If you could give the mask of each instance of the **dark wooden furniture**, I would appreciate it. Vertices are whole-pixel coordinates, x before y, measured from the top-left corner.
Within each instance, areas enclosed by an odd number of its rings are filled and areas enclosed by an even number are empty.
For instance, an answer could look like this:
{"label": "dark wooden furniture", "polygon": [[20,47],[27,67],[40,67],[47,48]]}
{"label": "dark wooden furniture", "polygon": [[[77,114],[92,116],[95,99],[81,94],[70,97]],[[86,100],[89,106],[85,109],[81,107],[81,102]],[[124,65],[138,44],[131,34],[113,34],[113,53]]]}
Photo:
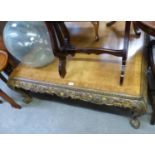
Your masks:
{"label": "dark wooden furniture", "polygon": [[66,74],[66,58],[68,55],[72,55],[73,57],[76,53],[89,54],[97,54],[97,55],[105,53],[106,54],[110,54],[122,58],[121,72],[120,75],[120,85],[122,85],[124,80],[126,63],[128,50],[130,33],[130,29],[131,21],[127,21],[125,22],[124,39],[124,44],[123,49],[119,50],[117,49],[113,49],[99,48],[101,47],[95,48],[81,48],[73,47],[70,41],[70,37],[69,32],[64,22],[62,21],[59,22],[47,21],[46,24],[50,33],[52,45],[54,53],[55,56],[59,58],[59,73],[62,78],[64,78]]}
{"label": "dark wooden furniture", "polygon": [[152,126],[154,123],[155,125],[155,85],[154,87],[155,81],[154,83],[155,79],[155,53],[153,49],[155,45],[155,21],[135,21],[134,23],[136,26],[137,27],[144,31],[147,35],[148,33],[148,51],[147,55],[149,63],[148,61],[148,63],[149,67],[148,65],[148,70],[152,72],[150,74],[149,72],[148,93],[150,94],[148,94],[151,101],[151,103],[153,111],[151,121]]}
{"label": "dark wooden furniture", "polygon": [[[8,54],[5,52],[4,51],[0,51],[0,72],[4,70],[6,67],[8,63]],[[10,97],[0,88],[0,97],[4,98],[7,102],[9,102],[12,107],[19,109],[22,107],[19,105]],[[0,77],[4,82],[8,82],[7,81],[4,76],[0,73]]]}
{"label": "dark wooden furniture", "polygon": [[155,54],[153,50],[153,49],[155,45],[155,41],[154,39],[152,40],[150,36],[149,41],[150,39],[148,46],[148,58],[149,62],[148,65],[149,63],[148,70],[148,95],[150,99],[152,107],[153,112],[152,113],[151,122],[150,122],[153,126],[155,123]]}
{"label": "dark wooden furniture", "polygon": [[99,31],[98,33],[99,29],[99,21],[92,21],[91,23],[93,24],[95,31],[95,40],[98,41],[99,39]]}

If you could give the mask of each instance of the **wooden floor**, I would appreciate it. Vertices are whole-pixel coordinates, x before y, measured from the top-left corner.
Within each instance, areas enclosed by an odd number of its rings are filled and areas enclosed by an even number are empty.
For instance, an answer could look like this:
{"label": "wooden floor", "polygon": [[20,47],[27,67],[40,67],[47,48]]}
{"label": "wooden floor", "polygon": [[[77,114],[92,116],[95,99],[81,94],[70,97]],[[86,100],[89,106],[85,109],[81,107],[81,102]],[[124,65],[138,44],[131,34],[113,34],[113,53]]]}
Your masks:
{"label": "wooden floor", "polygon": [[[57,58],[49,65],[42,68],[31,68],[21,64],[20,66],[16,68],[10,77],[10,80],[15,78],[19,78],[43,82],[48,84],[52,83],[55,84],[68,85],[71,87],[97,90],[102,91],[109,93],[119,94],[139,97],[141,94],[141,87],[143,78],[142,75],[143,69],[142,71],[143,47],[143,34],[140,38],[136,38],[133,32],[131,32],[131,39],[129,48],[127,65],[124,82],[123,86],[120,86],[119,83],[121,63],[121,58],[109,55],[103,54],[98,56],[93,54],[91,55],[78,54],[73,58],[68,56],[67,67],[67,76],[63,79],[59,77],[58,70],[58,60]],[[71,34],[71,40],[73,44],[79,47],[102,47],[120,49],[122,48],[123,34],[124,26],[124,22],[118,22],[110,28],[106,28],[106,22],[100,22],[99,34],[100,38],[99,42],[95,42],[95,35],[93,27],[90,22],[66,22]]]}

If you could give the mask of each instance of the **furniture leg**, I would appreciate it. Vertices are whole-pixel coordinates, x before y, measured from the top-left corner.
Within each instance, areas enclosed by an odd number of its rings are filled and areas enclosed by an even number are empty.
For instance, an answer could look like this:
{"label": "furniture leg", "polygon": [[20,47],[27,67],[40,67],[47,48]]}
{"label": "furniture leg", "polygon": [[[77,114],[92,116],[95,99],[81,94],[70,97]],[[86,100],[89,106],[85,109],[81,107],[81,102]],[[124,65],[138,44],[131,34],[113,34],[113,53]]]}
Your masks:
{"label": "furniture leg", "polygon": [[138,28],[134,22],[132,22],[133,28],[135,33],[137,37],[140,37],[141,33]]}
{"label": "furniture leg", "polygon": [[152,107],[153,110],[151,118],[150,124],[153,125],[155,124],[155,100],[153,100]]}
{"label": "furniture leg", "polygon": [[125,72],[126,66],[127,57],[128,51],[129,41],[130,33],[130,29],[131,21],[126,21],[125,25],[125,29],[124,42],[124,46],[123,50],[124,54],[123,52],[122,63],[121,70],[120,81],[120,85],[122,85],[124,81]]}
{"label": "furniture leg", "polygon": [[150,124],[153,125],[155,124],[155,100],[153,96],[153,92],[150,87],[149,82],[148,84],[148,96],[150,100],[152,108],[152,113],[151,117]]}
{"label": "furniture leg", "polygon": [[[155,77],[154,73],[155,73],[153,69],[154,67],[154,62],[153,57],[154,57],[153,53],[152,49],[153,51],[153,46],[155,46],[155,40],[149,40],[148,50],[149,64],[151,67],[152,72],[155,79]],[[149,39],[150,39],[150,38],[149,37]]]}
{"label": "furniture leg", "polygon": [[20,91],[23,97],[23,102],[27,104],[28,104],[32,102],[32,98],[31,95],[30,95],[26,92],[22,90],[23,91]]}
{"label": "furniture leg", "polygon": [[133,117],[130,121],[131,126],[136,129],[138,129],[140,126],[140,122],[137,117]]}
{"label": "furniture leg", "polygon": [[[124,53],[122,57],[122,64],[121,68],[120,81],[120,85],[122,85],[124,80],[125,71],[126,65],[127,56],[129,43],[130,31],[130,29],[131,21],[126,21],[125,24],[125,31],[124,40],[124,44],[123,51]],[[116,23],[116,21],[112,21],[110,22],[109,22],[105,25],[110,26],[111,26]]]}
{"label": "furniture leg", "polygon": [[139,113],[135,112],[133,112],[133,115],[131,119],[130,118],[130,123],[133,128],[138,129],[140,126],[140,122],[138,118],[140,115]]}
{"label": "furniture leg", "polygon": [[90,23],[94,24],[93,25],[95,30],[95,40],[98,41],[99,39],[99,33],[98,35],[99,27],[99,21],[95,21],[97,22],[94,21]]}
{"label": "furniture leg", "polygon": [[0,73],[0,78],[3,82],[7,83],[7,79]]}
{"label": "furniture leg", "polygon": [[59,57],[59,74],[63,79],[65,77],[66,73],[66,56],[62,56],[64,57]]}
{"label": "furniture leg", "polygon": [[[69,47],[63,43],[64,39],[62,35],[63,33],[61,32],[64,31],[66,32],[64,35],[66,35],[66,37],[68,40],[68,42],[70,38],[69,36],[69,32],[66,31],[68,30],[67,29],[64,23],[62,22],[63,23],[59,22],[58,23],[54,22],[46,22],[47,27],[50,33],[50,36],[53,49],[54,53],[54,55],[58,57],[59,59],[59,64],[58,69],[60,77],[64,78],[66,74],[66,58],[65,54],[64,56],[60,56],[64,53],[60,53],[63,51],[60,51],[59,47],[58,49],[58,45],[57,41],[60,40],[61,40],[59,44],[65,47],[67,47],[65,46]],[[59,28],[64,27],[61,29]],[[55,35],[57,34],[58,36]]]}
{"label": "furniture leg", "polygon": [[151,80],[153,81],[155,78],[154,72],[153,70],[154,66],[153,55],[153,50],[152,52],[153,48],[153,45],[155,45],[155,40],[153,40],[151,41],[149,36],[148,40],[149,38],[148,51],[148,56],[149,60],[148,58],[149,63],[148,68],[148,74],[149,72],[151,77],[151,71],[152,73],[152,79],[148,82],[148,96],[150,100],[152,108],[152,113],[151,117],[150,124],[153,125],[155,124],[155,99],[154,94],[155,96],[154,89],[155,88],[150,88],[152,87],[150,86],[155,84],[151,83]]}
{"label": "furniture leg", "polygon": [[122,59],[121,73],[120,78],[120,85],[123,85],[124,78],[126,66],[126,57],[125,55]]}
{"label": "furniture leg", "polygon": [[0,89],[0,96],[5,99],[8,103],[10,103],[11,106],[18,109],[21,109],[21,106],[19,105],[10,97]]}
{"label": "furniture leg", "polygon": [[68,29],[66,27],[64,22],[62,21],[58,23],[60,24],[60,25],[64,35],[64,43],[66,46],[70,45],[70,35]]}
{"label": "furniture leg", "polygon": [[9,63],[8,64],[5,69],[4,72],[9,76],[15,67],[13,66]]}

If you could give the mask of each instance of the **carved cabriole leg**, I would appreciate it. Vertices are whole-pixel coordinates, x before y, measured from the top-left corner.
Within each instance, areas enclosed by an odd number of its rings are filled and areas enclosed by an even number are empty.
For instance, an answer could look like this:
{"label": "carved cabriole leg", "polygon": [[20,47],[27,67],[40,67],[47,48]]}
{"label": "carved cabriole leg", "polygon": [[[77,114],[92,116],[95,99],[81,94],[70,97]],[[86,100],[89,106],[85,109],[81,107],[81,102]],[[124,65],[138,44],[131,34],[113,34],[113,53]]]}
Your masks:
{"label": "carved cabriole leg", "polygon": [[[31,103],[33,99],[29,92],[28,92],[23,89],[16,89],[16,88],[11,86],[11,90],[12,89],[16,91],[21,94],[21,95],[23,98],[23,102],[27,104]],[[9,86],[9,83],[8,84]]]}
{"label": "carved cabriole leg", "polygon": [[0,96],[5,99],[8,103],[10,103],[11,106],[18,109],[21,109],[21,106],[19,105],[10,97],[0,89]]}
{"label": "carved cabriole leg", "polygon": [[139,122],[138,117],[141,115],[139,113],[135,112],[133,112],[133,115],[130,121],[131,126],[136,129],[138,129],[140,126],[140,120]]}
{"label": "carved cabriole leg", "polygon": [[98,34],[99,28],[99,21],[92,21],[91,23],[93,24],[95,31],[95,40],[98,41],[99,39],[99,32]]}
{"label": "carved cabriole leg", "polygon": [[23,97],[23,102],[26,104],[28,104],[32,102],[32,98],[29,94],[24,91],[20,91]]}
{"label": "carved cabriole leg", "polygon": [[66,73],[66,56],[62,56],[64,57],[59,57],[59,74],[63,79],[65,77]]}

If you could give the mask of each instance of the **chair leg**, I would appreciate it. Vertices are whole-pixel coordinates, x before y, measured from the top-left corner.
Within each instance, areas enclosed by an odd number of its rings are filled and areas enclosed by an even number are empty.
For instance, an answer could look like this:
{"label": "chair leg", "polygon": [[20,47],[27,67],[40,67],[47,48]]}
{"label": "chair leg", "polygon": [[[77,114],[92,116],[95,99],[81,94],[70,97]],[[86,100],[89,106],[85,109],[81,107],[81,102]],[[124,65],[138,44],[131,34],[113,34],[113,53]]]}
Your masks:
{"label": "chair leg", "polygon": [[59,60],[59,75],[62,77],[60,78],[64,78],[66,74],[66,56],[62,57],[60,57]]}
{"label": "chair leg", "polygon": [[152,91],[150,88],[149,83],[148,84],[148,96],[150,100],[152,108],[152,113],[151,117],[150,124],[153,125],[155,124],[155,100],[153,96]]}
{"label": "chair leg", "polygon": [[152,112],[150,124],[153,125],[155,124],[155,100],[151,93],[152,92],[148,92],[151,94],[149,95],[150,97],[152,109],[153,111]]}
{"label": "chair leg", "polygon": [[134,31],[137,37],[140,37],[141,33],[138,28],[135,24],[136,23],[132,22],[133,28]]}
{"label": "chair leg", "polygon": [[122,59],[121,73],[120,78],[120,85],[124,85],[123,84],[125,73],[126,65],[128,50],[130,35],[130,29],[131,21],[126,21],[125,26],[124,42],[124,44],[123,52],[124,52]]}
{"label": "chair leg", "polygon": [[154,104],[153,111],[151,118],[151,123],[150,121],[151,125],[154,125],[155,123],[155,104],[153,103]]}
{"label": "chair leg", "polygon": [[10,97],[4,92],[0,89],[0,96],[4,99],[9,103],[10,103],[11,106],[18,109],[21,109],[21,106],[19,105]]}
{"label": "chair leg", "polygon": [[[152,108],[152,112],[150,124],[153,125],[155,124],[155,96],[154,98],[155,92],[154,94],[154,89],[151,88],[152,82],[151,84],[151,79],[148,84],[148,96],[150,100]],[[154,60],[153,62],[153,45],[155,45],[155,41],[154,40],[150,40],[150,39],[149,37],[148,52],[148,65],[149,63],[148,68],[150,67],[150,72],[152,72],[152,74],[154,73],[152,69],[153,69],[154,62],[153,64]],[[153,76],[153,81],[154,79],[154,75],[151,76]]]}
{"label": "chair leg", "polygon": [[7,79],[0,73],[0,78],[3,82],[7,83]]}
{"label": "chair leg", "polygon": [[99,21],[95,21],[97,22],[94,21],[90,23],[94,24],[93,25],[95,30],[95,40],[98,41],[99,39],[99,32],[98,34],[99,28]]}
{"label": "chair leg", "polygon": [[126,57],[125,55],[122,59],[121,73],[120,76],[120,85],[123,85],[125,73],[126,65]]}

